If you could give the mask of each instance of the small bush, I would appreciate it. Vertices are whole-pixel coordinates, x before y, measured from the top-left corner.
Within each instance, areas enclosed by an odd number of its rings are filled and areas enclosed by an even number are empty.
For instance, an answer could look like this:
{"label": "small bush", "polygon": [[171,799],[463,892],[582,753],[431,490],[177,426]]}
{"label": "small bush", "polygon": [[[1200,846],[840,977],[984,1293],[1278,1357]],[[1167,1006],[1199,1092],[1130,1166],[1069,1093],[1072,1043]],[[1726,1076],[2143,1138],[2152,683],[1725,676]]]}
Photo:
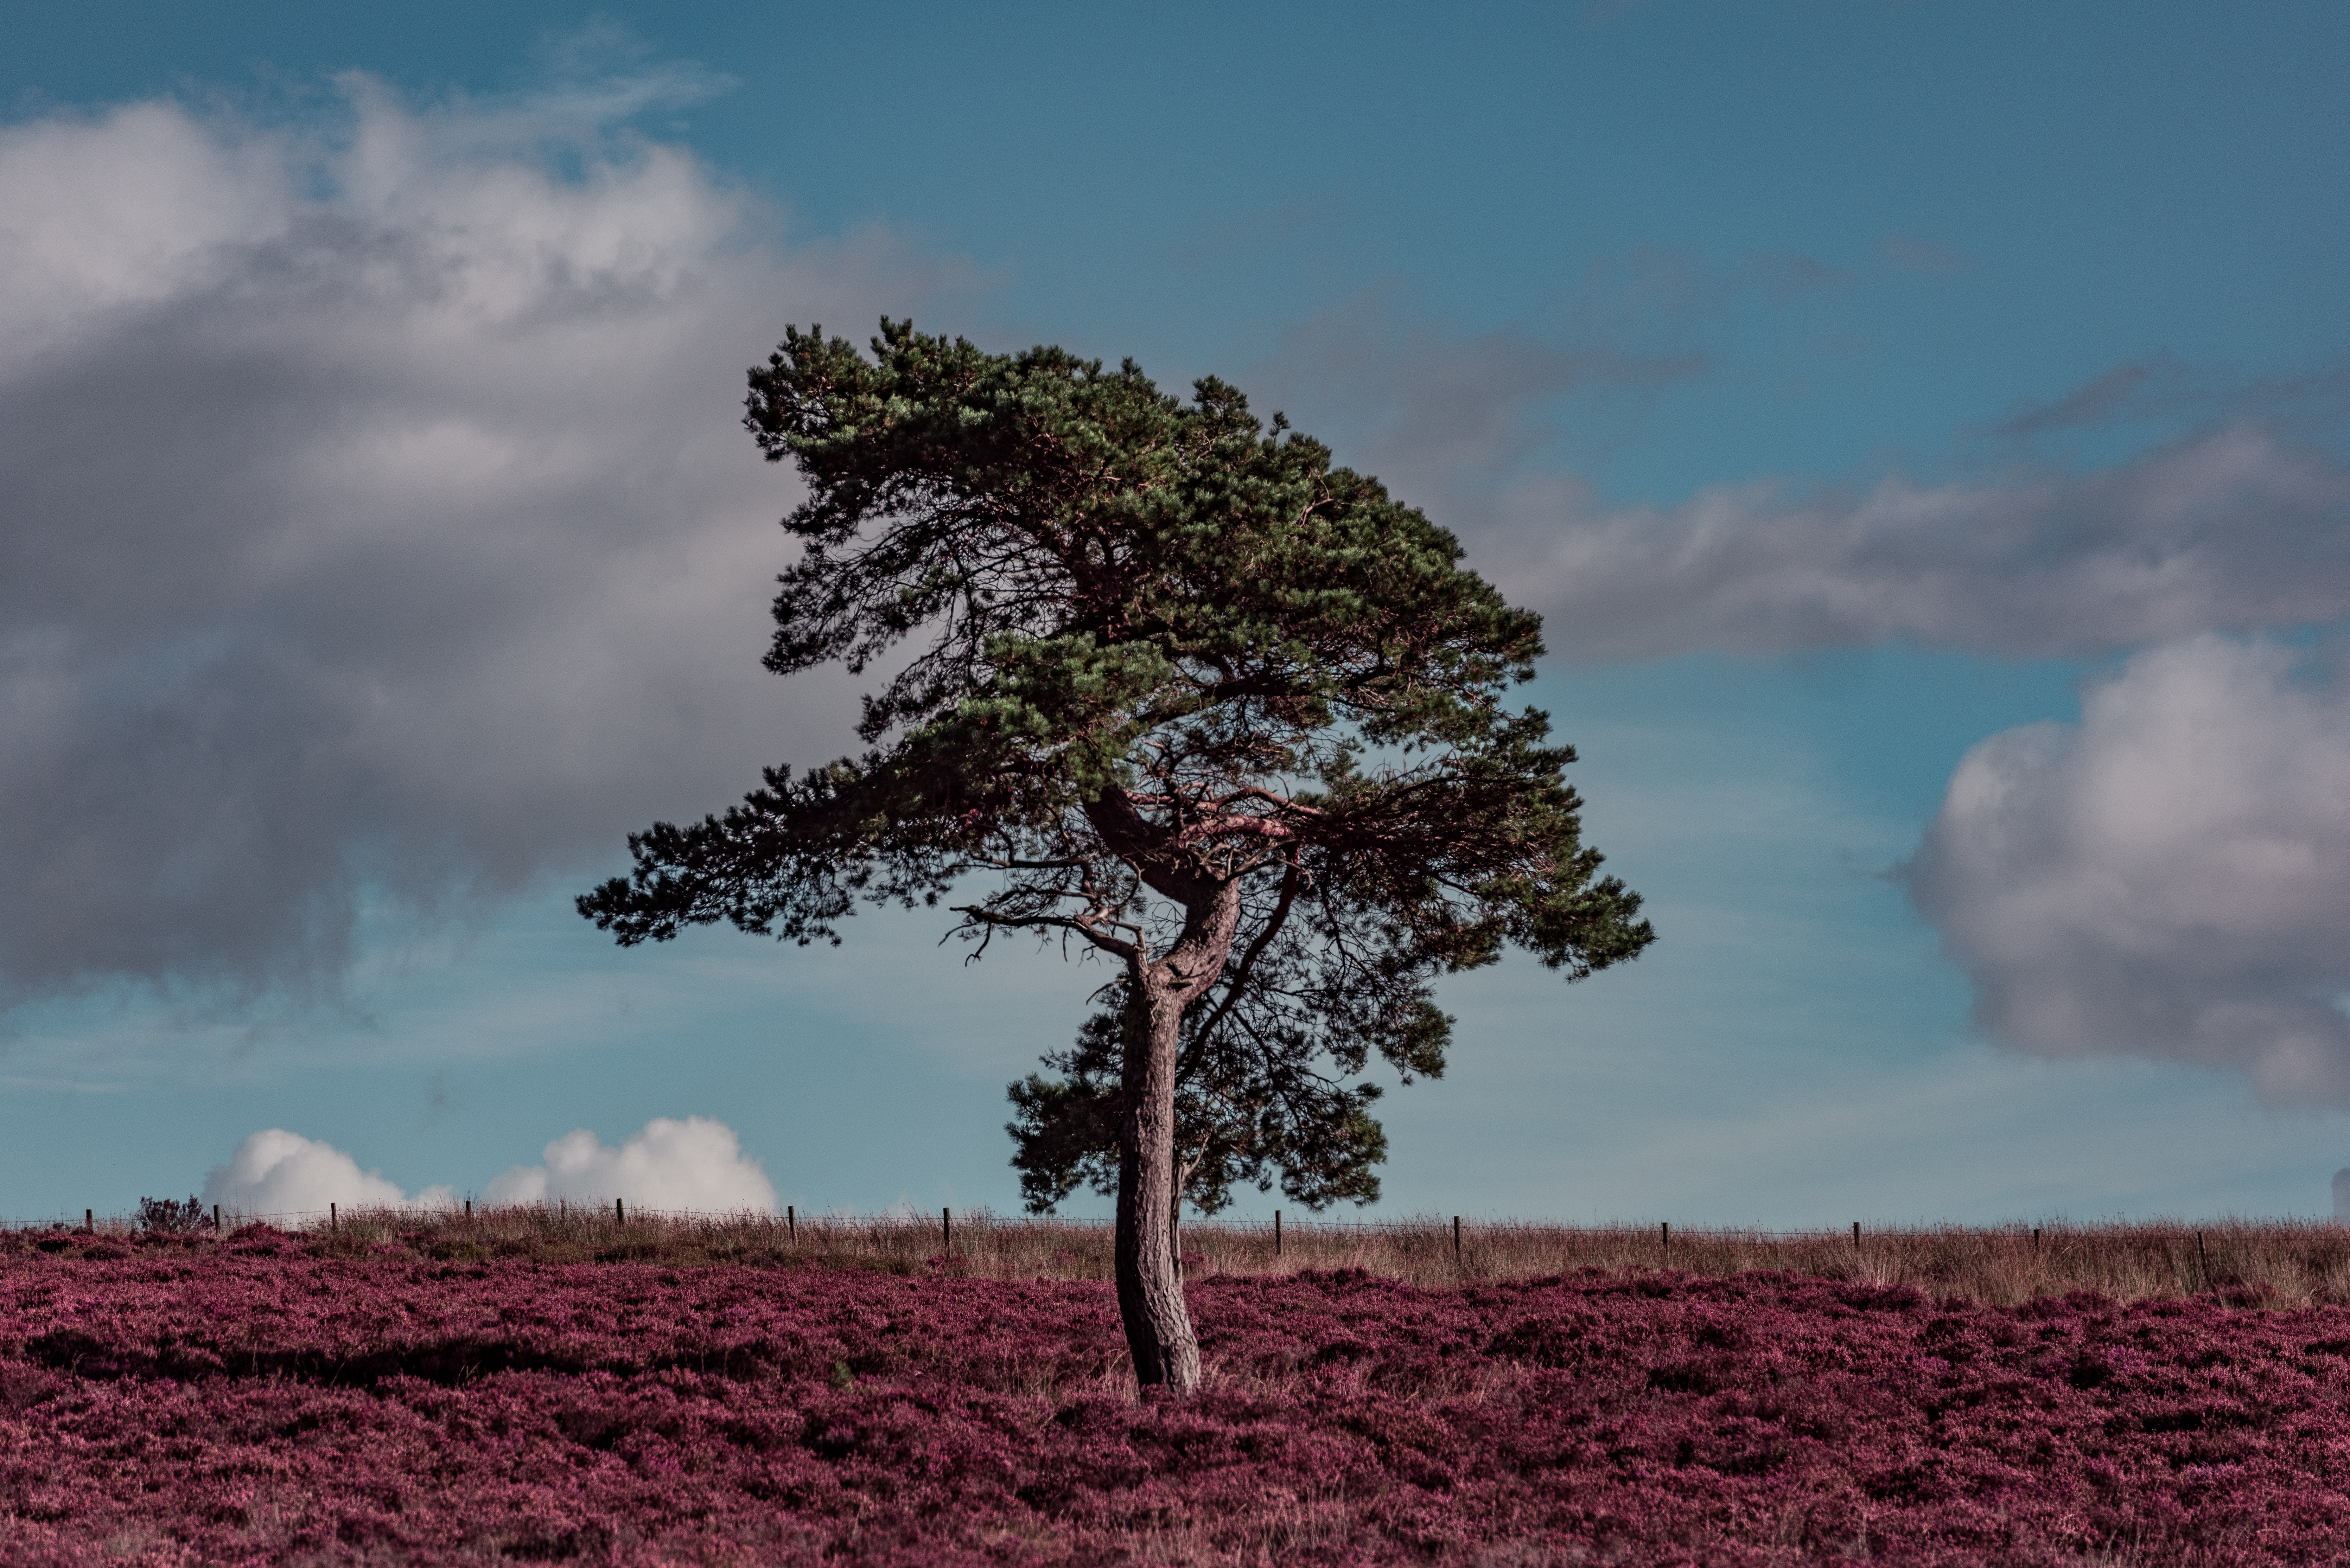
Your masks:
{"label": "small bush", "polygon": [[192,1194],[184,1200],[142,1197],[139,1199],[139,1225],[144,1231],[165,1234],[183,1234],[211,1228],[212,1223],[197,1196]]}

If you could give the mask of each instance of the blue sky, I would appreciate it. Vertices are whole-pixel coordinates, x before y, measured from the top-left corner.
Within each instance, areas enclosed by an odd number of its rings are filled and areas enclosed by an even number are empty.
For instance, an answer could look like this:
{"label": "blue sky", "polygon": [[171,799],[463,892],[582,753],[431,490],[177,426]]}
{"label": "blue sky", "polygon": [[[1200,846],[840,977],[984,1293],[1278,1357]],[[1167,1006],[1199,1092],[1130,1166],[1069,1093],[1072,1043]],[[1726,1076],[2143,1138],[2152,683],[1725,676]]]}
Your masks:
{"label": "blue sky", "polygon": [[618,1147],[653,1117],[717,1117],[800,1207],[1015,1203],[1001,1087],[1072,1031],[1093,981],[1035,954],[967,968],[918,919],[864,917],[837,953],[780,950],[727,932],[621,953],[568,911],[569,895],[619,867],[628,828],[722,806],[773,762],[847,749],[845,681],[784,691],[754,667],[790,485],[733,426],[741,373],[793,321],[861,334],[884,309],[1003,348],[1043,340],[1141,363],[1168,386],[1222,373],[1461,532],[1476,564],[1546,616],[1553,652],[1534,692],[1578,749],[1589,836],[1648,900],[1663,940],[1636,965],[1570,989],[1523,964],[1450,982],[1460,1042],[1449,1077],[1391,1096],[1386,1210],[1770,1224],[2321,1209],[2350,1147],[2350,721],[2334,664],[2350,608],[2345,20],[2326,5],[1698,5],[1471,8],[701,7],[79,5],[18,20],[0,76],[0,254],[9,560],[0,846],[19,872],[0,933],[0,1212],[23,1217],[192,1189],[258,1128],[321,1139],[402,1188],[480,1189],[575,1127]]}

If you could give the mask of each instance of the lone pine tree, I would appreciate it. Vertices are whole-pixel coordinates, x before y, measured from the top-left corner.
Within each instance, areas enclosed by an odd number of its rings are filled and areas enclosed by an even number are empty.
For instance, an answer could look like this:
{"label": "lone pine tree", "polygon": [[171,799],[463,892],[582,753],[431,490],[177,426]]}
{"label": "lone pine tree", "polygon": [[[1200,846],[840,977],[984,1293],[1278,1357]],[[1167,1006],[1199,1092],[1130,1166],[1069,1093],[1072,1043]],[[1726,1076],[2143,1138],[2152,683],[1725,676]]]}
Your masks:
{"label": "lone pine tree", "polygon": [[1636,894],[1598,871],[1544,713],[1503,705],[1541,653],[1539,621],[1463,566],[1454,537],[1275,417],[1268,429],[1222,380],[1199,380],[1189,401],[1163,393],[1130,361],[1113,370],[1051,347],[1001,356],[885,319],[868,358],[845,339],[794,329],[751,380],[746,424],[771,460],[796,462],[809,495],[783,523],[805,551],[781,577],[767,669],[785,675],[838,659],[858,673],[885,659],[893,673],[863,699],[863,753],[797,776],[782,767],[724,815],[631,835],[634,871],[579,898],[580,912],[629,945],[715,920],[801,943],[828,940],[859,900],[948,907],[980,947],[1006,931],[1056,937],[1114,965],[1107,1005],[1051,1064],[1067,1075],[1014,1085],[1016,1160],[1032,1207],[1116,1173],[1118,1294],[1139,1380],[1188,1392],[1201,1375],[1175,1246],[1179,1203],[1219,1207],[1233,1180],[1272,1180],[1307,1204],[1373,1195],[1385,1140],[1366,1109],[1377,1085],[1353,1083],[1375,1052],[1407,1078],[1441,1072],[1451,1022],[1431,1001],[1437,976],[1492,962],[1513,942],[1573,980],[1638,953],[1653,939]]}

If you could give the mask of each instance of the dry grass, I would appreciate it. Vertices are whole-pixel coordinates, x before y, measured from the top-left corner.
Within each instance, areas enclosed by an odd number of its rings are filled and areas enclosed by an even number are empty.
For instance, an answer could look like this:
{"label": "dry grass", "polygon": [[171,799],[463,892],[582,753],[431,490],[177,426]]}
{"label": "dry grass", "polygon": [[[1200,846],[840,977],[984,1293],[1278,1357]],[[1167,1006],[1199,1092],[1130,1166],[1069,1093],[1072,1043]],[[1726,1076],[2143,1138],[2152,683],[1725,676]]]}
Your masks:
{"label": "dry grass", "polygon": [[[2004,1305],[2086,1289],[2122,1301],[2221,1292],[2247,1305],[2350,1304],[2350,1228],[2318,1220],[2046,1223],[2040,1227],[1922,1227],[1809,1232],[1659,1229],[1504,1221],[1463,1225],[1457,1250],[1451,1222],[1430,1218],[1364,1225],[1285,1224],[1278,1251],[1269,1225],[1192,1222],[1182,1232],[1189,1278],[1354,1269],[1428,1286],[1565,1274],[1582,1270],[1720,1276],[1764,1270],[1915,1289]],[[949,1242],[937,1218],[900,1213],[876,1217],[655,1214],[564,1206],[494,1209],[473,1215],[385,1210],[306,1218],[296,1228],[308,1248],[329,1256],[416,1254],[449,1261],[611,1262],[865,1269],[1006,1279],[1107,1280],[1112,1269],[1110,1229],[1102,1222],[956,1214]]]}

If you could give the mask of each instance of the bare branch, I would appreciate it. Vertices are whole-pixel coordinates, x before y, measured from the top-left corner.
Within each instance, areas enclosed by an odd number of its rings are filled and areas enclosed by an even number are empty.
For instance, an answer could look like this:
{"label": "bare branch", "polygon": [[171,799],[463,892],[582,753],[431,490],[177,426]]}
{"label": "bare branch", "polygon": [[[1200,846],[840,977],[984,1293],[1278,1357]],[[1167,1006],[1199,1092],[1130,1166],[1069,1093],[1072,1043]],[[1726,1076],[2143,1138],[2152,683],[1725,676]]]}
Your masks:
{"label": "bare branch", "polygon": [[[970,921],[992,928],[1051,928],[1077,932],[1099,949],[1132,961],[1143,952],[1139,941],[1130,942],[1110,936],[1080,917],[1036,915],[1002,915],[980,906],[950,906],[951,911],[962,915]],[[1139,929],[1125,922],[1107,922],[1121,929],[1136,929],[1139,937]]]}

